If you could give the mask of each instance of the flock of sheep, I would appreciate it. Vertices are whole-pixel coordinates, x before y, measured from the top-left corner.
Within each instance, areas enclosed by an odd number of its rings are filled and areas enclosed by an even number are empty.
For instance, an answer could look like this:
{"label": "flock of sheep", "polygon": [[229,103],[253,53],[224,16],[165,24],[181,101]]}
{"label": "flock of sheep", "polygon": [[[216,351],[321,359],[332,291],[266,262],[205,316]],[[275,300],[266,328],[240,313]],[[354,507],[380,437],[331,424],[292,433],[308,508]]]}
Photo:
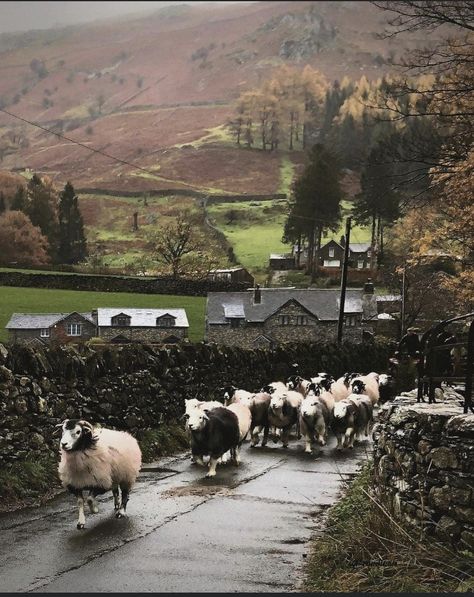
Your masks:
{"label": "flock of sheep", "polygon": [[[270,432],[275,442],[281,441],[284,448],[288,446],[291,431],[294,426],[298,440],[303,434],[305,441],[305,452],[311,453],[313,444],[325,445],[330,431],[337,437],[337,449],[352,448],[356,437],[369,435],[373,421],[373,408],[389,390],[390,376],[373,372],[366,375],[347,373],[336,380],[327,373],[320,373],[309,380],[293,374],[285,383],[278,381],[267,384],[256,393],[230,386],[222,388],[223,403],[218,401],[185,400],[185,425],[190,441],[193,463],[208,467],[206,477],[215,477],[217,464],[229,460],[238,465],[240,461],[240,447],[249,435],[252,448],[260,444],[260,433],[263,432],[262,447],[266,445]],[[60,444],[61,457],[59,465],[59,476],[64,487],[76,496],[79,510],[77,528],[82,530],[85,526],[84,505],[86,501],[92,513],[98,512],[96,496],[109,491],[113,492],[116,518],[124,516],[131,488],[135,482],[141,467],[141,452],[137,442],[129,433],[94,427],[86,420],[68,419],[63,422]]]}

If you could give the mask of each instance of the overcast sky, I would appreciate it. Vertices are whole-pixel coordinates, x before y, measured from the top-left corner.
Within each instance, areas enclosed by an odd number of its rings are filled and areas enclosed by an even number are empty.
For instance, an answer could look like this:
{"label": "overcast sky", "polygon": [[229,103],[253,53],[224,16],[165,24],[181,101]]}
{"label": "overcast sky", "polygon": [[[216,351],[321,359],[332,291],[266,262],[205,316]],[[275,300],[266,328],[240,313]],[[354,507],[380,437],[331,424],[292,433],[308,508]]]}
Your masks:
{"label": "overcast sky", "polygon": [[[202,4],[207,2],[182,0],[180,1],[114,1],[110,2],[96,1],[0,1],[0,33],[7,32],[25,31],[31,29],[44,29],[54,27],[88,22],[103,18],[118,17],[131,13],[137,13],[154,10],[167,5],[193,3]],[[225,1],[218,4],[234,3]]]}

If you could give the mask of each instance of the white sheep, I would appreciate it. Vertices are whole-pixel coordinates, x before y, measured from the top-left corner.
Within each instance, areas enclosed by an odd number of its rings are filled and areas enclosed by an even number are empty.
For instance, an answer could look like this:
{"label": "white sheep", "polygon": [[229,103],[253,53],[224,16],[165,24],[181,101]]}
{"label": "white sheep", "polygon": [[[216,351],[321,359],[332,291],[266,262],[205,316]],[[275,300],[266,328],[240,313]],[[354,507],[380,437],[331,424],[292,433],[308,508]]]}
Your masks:
{"label": "white sheep", "polygon": [[232,458],[237,466],[240,464],[240,447],[250,431],[252,422],[252,416],[249,407],[242,403],[236,402],[224,408],[234,413],[237,417],[239,425],[239,443],[236,447],[232,449]]}
{"label": "white sheep", "polygon": [[[262,391],[269,393],[271,398],[268,414],[268,419],[271,426],[281,429],[281,438],[284,448],[288,447],[289,434],[292,426],[296,424],[298,440],[300,436],[298,411],[303,399],[302,393],[288,389],[284,383],[280,382],[273,382],[264,387]],[[278,439],[275,433],[273,440],[277,443]]]}
{"label": "white sheep", "polygon": [[62,436],[60,442],[61,457],[58,468],[59,476],[63,486],[76,496],[79,510],[77,528],[84,529],[85,525],[84,502],[86,492],[88,493],[87,502],[92,513],[99,512],[95,497],[111,490],[114,497],[114,506],[117,518],[122,518],[125,514],[130,491],[136,480],[141,466],[141,451],[137,442],[129,433],[105,428],[95,428],[89,421],[74,419],[67,419],[61,424]]}
{"label": "white sheep", "polygon": [[331,384],[331,388],[330,390],[334,397],[335,403],[346,398],[351,394],[351,390],[350,383],[353,378],[358,376],[358,373],[346,373],[339,378],[333,383]]}

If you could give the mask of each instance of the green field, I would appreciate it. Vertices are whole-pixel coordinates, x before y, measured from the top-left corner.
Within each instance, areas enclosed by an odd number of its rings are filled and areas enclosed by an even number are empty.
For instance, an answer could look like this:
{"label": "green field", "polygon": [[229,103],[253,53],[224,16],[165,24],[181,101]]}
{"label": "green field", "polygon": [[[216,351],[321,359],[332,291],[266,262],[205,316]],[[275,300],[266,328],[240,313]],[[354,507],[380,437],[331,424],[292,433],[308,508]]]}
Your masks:
{"label": "green field", "polygon": [[[281,240],[288,207],[287,202],[283,201],[266,201],[222,203],[209,206],[208,210],[213,222],[225,235],[229,242],[233,246],[235,254],[242,265],[253,271],[267,267],[270,253],[286,253],[291,252],[291,245],[284,244]],[[339,230],[335,233],[329,233],[322,238],[324,243],[333,238],[339,242],[340,238],[345,232],[345,218],[350,214],[351,203],[343,200],[342,205],[343,218]],[[370,241],[370,231],[368,227],[353,226],[350,239],[352,243],[361,243]]]}
{"label": "green field", "polygon": [[204,321],[206,298],[185,296],[102,292],[95,292],[12,287],[0,286],[0,341],[6,341],[8,336],[5,326],[13,313],[48,313],[77,311],[86,312],[98,307],[170,308],[185,308],[189,323],[189,339],[196,342],[202,340],[204,335]]}

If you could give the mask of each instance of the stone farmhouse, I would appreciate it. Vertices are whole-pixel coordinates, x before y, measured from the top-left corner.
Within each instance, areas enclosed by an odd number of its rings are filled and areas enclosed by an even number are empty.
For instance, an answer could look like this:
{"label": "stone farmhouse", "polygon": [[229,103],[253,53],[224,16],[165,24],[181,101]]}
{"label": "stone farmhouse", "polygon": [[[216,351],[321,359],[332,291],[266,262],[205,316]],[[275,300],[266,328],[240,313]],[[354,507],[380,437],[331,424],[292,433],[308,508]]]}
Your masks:
{"label": "stone farmhouse", "polygon": [[84,342],[93,337],[103,338],[106,342],[115,343],[145,342],[150,343],[174,343],[187,339],[189,326],[185,309],[145,309],[123,308],[99,308],[87,313],[72,312],[68,313],[31,314],[14,313],[6,325],[10,341],[41,341],[45,343],[58,342],[62,344]]}
{"label": "stone farmhouse", "polygon": [[[321,246],[319,256],[320,260],[319,265],[325,268],[342,268],[344,255],[344,237],[342,237],[340,243],[333,239]],[[356,269],[370,269],[371,247],[371,243],[353,243],[349,242],[349,267]],[[300,249],[300,255],[299,262],[300,266],[304,266],[307,262],[308,254],[308,248],[302,246]],[[298,263],[298,245],[293,246],[293,254]]]}
{"label": "stone farmhouse", "polygon": [[[208,293],[206,313],[206,341],[215,343],[246,348],[273,347],[283,342],[328,341],[337,339],[340,298],[340,289],[256,288],[244,292]],[[362,340],[364,332],[377,333],[378,315],[377,302],[372,282],[367,282],[363,288],[347,289],[344,312],[344,339]]]}

